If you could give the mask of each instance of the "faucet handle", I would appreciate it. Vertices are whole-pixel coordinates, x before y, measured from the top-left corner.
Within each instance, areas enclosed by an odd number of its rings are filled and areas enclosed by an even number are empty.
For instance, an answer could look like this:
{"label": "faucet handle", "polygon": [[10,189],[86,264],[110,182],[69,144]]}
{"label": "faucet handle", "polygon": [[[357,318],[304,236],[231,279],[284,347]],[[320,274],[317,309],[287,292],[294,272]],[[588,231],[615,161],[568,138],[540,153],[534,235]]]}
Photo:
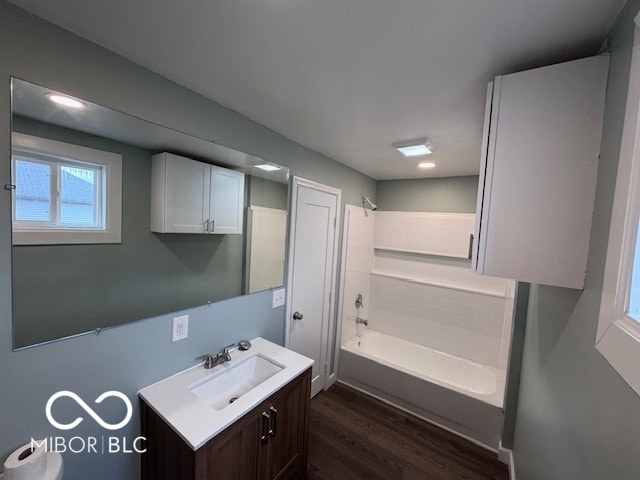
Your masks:
{"label": "faucet handle", "polygon": [[196,358],[197,361],[202,361],[204,362],[204,366],[207,370],[208,369],[212,368],[213,364],[213,356],[210,354],[205,354]]}
{"label": "faucet handle", "polygon": [[235,346],[235,343],[232,343],[232,344],[222,347],[219,352],[218,355],[224,358],[224,360],[228,361],[232,360],[228,350],[230,348]]}

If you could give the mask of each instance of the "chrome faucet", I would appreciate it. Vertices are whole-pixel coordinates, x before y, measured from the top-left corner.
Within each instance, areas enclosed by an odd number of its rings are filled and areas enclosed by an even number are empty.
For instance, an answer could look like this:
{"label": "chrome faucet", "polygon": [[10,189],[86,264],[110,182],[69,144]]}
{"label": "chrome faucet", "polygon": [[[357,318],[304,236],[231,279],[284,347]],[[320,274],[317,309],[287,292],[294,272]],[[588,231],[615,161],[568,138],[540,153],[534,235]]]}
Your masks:
{"label": "chrome faucet", "polygon": [[360,317],[357,317],[356,320],[356,324],[363,324],[364,326],[368,326],[368,320]]}
{"label": "chrome faucet", "polygon": [[231,357],[229,352],[229,348],[234,347],[236,344],[231,344],[221,348],[218,353],[214,355],[210,354],[206,354],[199,357],[196,359],[199,360],[204,361],[204,369],[210,369],[214,367],[225,363],[231,360]]}

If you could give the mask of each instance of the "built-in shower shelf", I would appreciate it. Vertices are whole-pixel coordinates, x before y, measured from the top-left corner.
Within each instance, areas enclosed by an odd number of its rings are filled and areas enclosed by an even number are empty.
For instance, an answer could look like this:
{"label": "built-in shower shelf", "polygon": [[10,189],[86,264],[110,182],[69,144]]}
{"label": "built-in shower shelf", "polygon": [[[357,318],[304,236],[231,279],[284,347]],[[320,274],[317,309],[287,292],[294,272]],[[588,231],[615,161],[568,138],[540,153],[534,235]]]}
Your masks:
{"label": "built-in shower shelf", "polygon": [[374,249],[464,259],[470,258],[472,238],[475,222],[475,214],[452,213],[412,212],[383,212],[376,212],[374,240],[373,245]]}
{"label": "built-in shower shelf", "polygon": [[492,285],[481,285],[469,283],[464,284],[458,281],[450,281],[407,276],[385,272],[378,272],[374,271],[371,275],[388,278],[391,278],[417,284],[424,285],[469,293],[501,298],[508,298],[513,295],[512,281],[507,280],[495,279],[499,281]]}
{"label": "built-in shower shelf", "polygon": [[[382,251],[395,252],[419,255],[431,256],[436,257],[446,257],[450,258],[463,259],[467,260],[470,259],[468,250],[465,254],[448,253],[444,253],[441,251],[435,251],[415,250],[409,249],[393,248],[381,246],[375,246],[374,244],[374,249]],[[467,242],[471,241],[469,239]]]}

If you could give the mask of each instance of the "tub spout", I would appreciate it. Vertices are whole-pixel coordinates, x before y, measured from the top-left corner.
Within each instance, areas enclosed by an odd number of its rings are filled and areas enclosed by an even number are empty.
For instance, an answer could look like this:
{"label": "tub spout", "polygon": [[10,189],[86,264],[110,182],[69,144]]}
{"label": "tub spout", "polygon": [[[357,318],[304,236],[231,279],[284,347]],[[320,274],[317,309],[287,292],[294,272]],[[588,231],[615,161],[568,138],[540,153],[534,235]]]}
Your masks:
{"label": "tub spout", "polygon": [[357,317],[356,320],[356,324],[361,324],[365,326],[368,326],[368,320],[360,317]]}

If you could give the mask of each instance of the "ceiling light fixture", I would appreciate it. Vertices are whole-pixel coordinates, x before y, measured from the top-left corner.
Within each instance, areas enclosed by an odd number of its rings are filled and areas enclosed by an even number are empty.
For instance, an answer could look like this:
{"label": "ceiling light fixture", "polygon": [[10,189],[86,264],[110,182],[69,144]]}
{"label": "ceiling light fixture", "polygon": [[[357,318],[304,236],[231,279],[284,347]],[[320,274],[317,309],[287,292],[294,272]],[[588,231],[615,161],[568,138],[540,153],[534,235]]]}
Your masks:
{"label": "ceiling light fixture", "polygon": [[434,162],[422,162],[418,164],[418,167],[422,169],[431,169],[436,167],[438,165]]}
{"label": "ceiling light fixture", "polygon": [[280,170],[280,167],[270,164],[266,163],[264,164],[253,165],[256,166],[254,167],[264,171],[268,171],[268,172]]}
{"label": "ceiling light fixture", "polygon": [[47,97],[53,102],[57,104],[65,107],[77,109],[80,108],[84,108],[86,105],[82,102],[73,98],[57,94],[47,94]]}
{"label": "ceiling light fixture", "polygon": [[428,155],[432,154],[432,149],[430,144],[426,138],[424,139],[401,142],[397,142],[391,145],[404,155],[404,156],[409,157],[417,156]]}

